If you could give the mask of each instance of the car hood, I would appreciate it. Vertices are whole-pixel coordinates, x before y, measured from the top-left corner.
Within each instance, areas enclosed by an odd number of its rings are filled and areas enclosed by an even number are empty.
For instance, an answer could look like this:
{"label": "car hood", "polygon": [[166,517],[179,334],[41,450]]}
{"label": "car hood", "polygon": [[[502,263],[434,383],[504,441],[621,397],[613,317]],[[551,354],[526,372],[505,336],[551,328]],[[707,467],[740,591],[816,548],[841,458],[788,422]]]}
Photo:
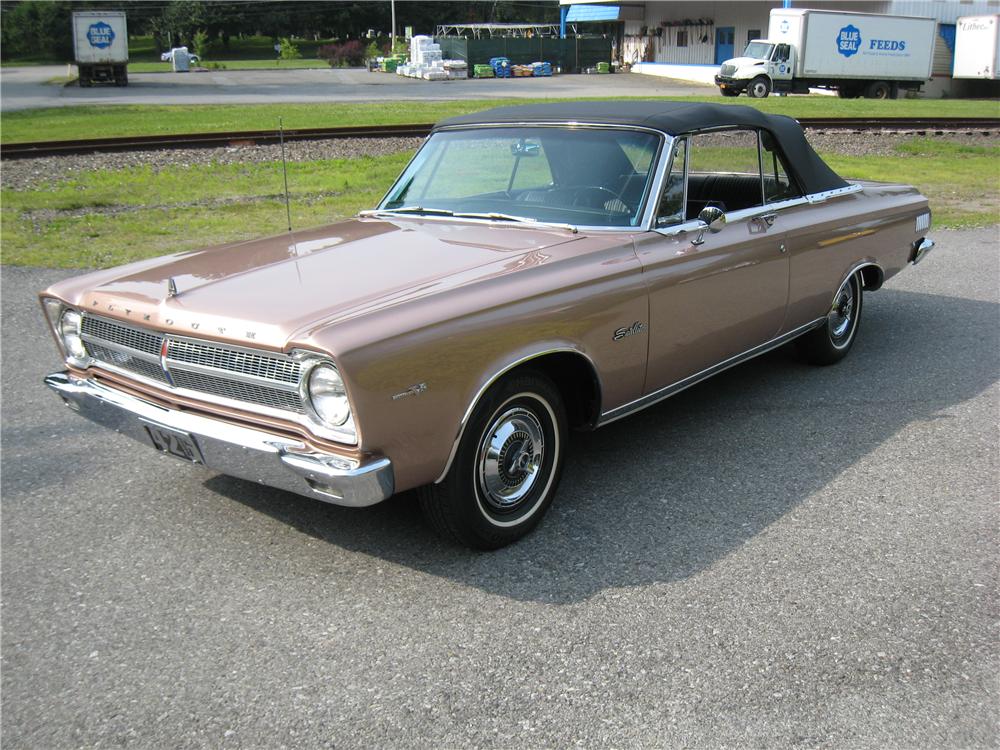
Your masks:
{"label": "car hood", "polygon": [[334,323],[496,275],[506,274],[545,261],[540,250],[580,238],[566,230],[406,217],[392,220],[358,219],[307,231],[152,259],[67,280],[45,292],[93,313],[187,335],[281,349],[300,332],[319,323]]}
{"label": "car hood", "polygon": [[731,65],[735,66],[737,70],[746,67],[755,65],[761,62],[766,62],[756,58],[748,57],[737,57],[725,61],[722,65]]}

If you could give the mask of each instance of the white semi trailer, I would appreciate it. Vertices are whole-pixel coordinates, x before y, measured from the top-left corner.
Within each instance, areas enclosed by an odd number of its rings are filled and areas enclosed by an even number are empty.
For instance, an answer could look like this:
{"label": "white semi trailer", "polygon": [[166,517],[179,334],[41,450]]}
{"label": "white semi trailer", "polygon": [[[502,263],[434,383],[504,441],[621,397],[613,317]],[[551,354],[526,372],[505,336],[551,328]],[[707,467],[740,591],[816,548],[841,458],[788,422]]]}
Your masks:
{"label": "white semi trailer", "polygon": [[743,56],[725,61],[714,79],[724,96],[737,96],[744,91],[752,98],[764,98],[772,92],[807,93],[811,87],[836,90],[841,97],[895,98],[901,88],[918,90],[931,76],[936,21],[931,18],[909,17],[810,9],[771,9],[767,39],[749,41]]}
{"label": "white semi trailer", "polygon": [[1000,15],[964,17],[957,18],[953,78],[996,80],[1000,79],[1000,32]]}
{"label": "white semi trailer", "polygon": [[95,82],[112,83],[119,86],[127,86],[128,37],[125,13],[120,11],[88,11],[72,13],[74,55],[79,74],[79,86],[89,87]]}

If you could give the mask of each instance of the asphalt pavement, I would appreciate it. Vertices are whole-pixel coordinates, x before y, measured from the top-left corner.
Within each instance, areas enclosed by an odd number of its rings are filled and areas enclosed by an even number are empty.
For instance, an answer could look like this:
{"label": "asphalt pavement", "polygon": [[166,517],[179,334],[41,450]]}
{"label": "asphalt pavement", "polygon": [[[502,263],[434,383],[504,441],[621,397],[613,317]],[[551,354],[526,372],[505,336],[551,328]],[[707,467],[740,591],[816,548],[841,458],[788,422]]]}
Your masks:
{"label": "asphalt pavement", "polygon": [[128,87],[100,86],[82,89],[76,85],[55,85],[47,82],[67,75],[67,66],[6,67],[0,70],[0,105],[3,111],[43,107],[122,104],[236,104],[292,102],[306,103],[414,100],[424,101],[461,99],[609,97],[655,97],[717,94],[714,85],[639,74],[592,75],[568,74],[540,78],[480,79],[427,81],[357,69],[295,69],[211,70],[183,73],[130,73]]}
{"label": "asphalt pavement", "polygon": [[998,642],[998,406],[1000,402],[1000,233],[991,229],[932,232],[939,246],[926,260],[867,297],[860,336],[848,360],[829,368],[807,368],[785,348],[725,373],[630,419],[576,437],[556,504],[534,534],[499,553],[475,554],[434,539],[409,493],[365,511],[338,508],[190,467],[93,426],[63,407],[40,383],[59,363],[33,294],[67,272],[7,267],[2,270],[2,745],[6,748],[118,747],[867,747],[996,748],[1000,710]]}

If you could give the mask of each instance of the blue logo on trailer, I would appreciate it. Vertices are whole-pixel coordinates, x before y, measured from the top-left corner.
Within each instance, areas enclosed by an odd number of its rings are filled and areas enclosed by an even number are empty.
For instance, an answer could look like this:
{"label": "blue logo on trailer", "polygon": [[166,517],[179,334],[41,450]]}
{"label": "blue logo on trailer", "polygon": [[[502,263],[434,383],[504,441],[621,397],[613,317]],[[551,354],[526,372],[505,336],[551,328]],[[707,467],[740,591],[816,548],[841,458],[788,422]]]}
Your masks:
{"label": "blue logo on trailer", "polygon": [[838,33],[837,40],[837,49],[840,54],[846,57],[849,57],[857,53],[860,49],[862,40],[860,30],[852,25],[844,26]]}
{"label": "blue logo on trailer", "polygon": [[115,37],[115,33],[111,26],[101,20],[88,28],[87,34],[87,38],[91,46],[101,49],[110,47]]}

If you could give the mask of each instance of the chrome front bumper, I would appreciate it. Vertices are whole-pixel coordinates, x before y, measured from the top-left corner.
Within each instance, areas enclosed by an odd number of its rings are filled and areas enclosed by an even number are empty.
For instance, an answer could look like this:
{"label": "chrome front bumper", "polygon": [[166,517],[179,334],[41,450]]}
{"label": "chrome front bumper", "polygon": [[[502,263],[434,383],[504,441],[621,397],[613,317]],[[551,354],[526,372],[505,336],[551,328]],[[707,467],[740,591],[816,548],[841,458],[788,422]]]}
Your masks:
{"label": "chrome front bumper", "polygon": [[76,378],[67,372],[57,372],[45,377],[45,384],[55,391],[68,406],[93,422],[112,429],[151,447],[159,447],[160,442],[153,435],[180,434],[192,438],[197,449],[191,460],[219,472],[338,505],[357,507],[372,505],[390,497],[394,490],[394,476],[390,459],[378,456],[361,462],[337,455],[319,452],[296,440],[186,412],[171,410],[87,379]]}

